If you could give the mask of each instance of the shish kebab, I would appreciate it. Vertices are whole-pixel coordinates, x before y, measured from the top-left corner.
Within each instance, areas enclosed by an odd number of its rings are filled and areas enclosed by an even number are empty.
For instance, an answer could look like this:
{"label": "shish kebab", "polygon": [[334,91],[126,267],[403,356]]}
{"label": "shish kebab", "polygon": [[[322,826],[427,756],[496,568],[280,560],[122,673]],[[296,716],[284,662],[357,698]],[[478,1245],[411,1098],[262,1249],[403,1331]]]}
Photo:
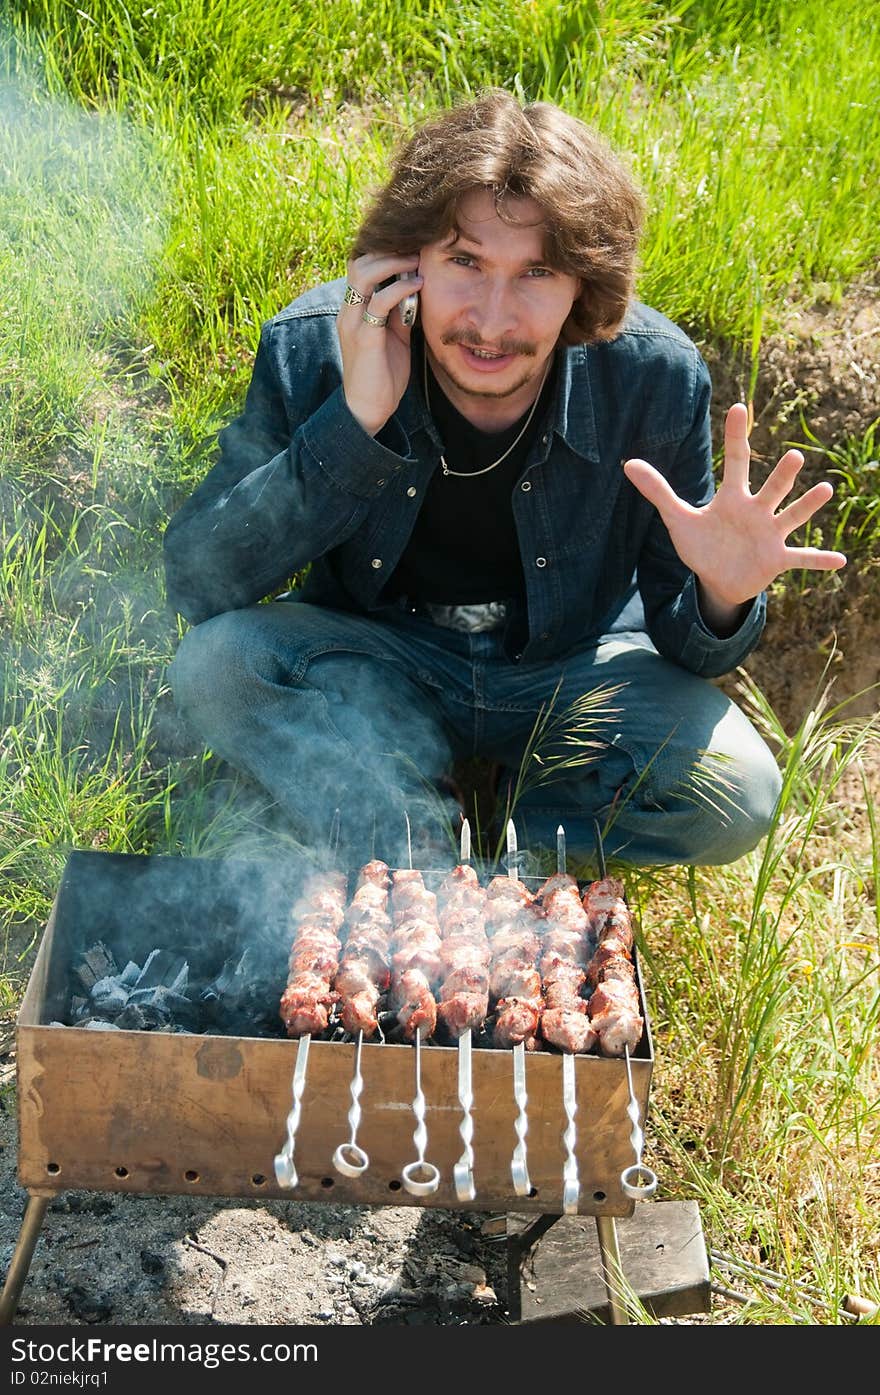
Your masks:
{"label": "shish kebab", "polygon": [[331,986],[339,962],[340,942],[337,933],[344,923],[347,879],[343,873],[328,873],[309,877],[291,914],[296,930],[289,961],[288,983],[281,1000],[280,1011],[289,1036],[300,1037],[292,1084],[293,1104],[288,1116],[285,1143],[273,1162],[279,1186],[294,1188],[298,1181],[294,1160],[295,1138],[300,1118],[302,1096],[304,1092],[311,1034],[323,1032],[328,1025],[330,1008],[335,1000],[335,993]]}
{"label": "shish kebab", "polygon": [[[389,982],[404,1036],[419,1043],[432,1034],[439,1016],[449,1034],[461,1038],[484,1023],[488,1009],[487,976],[496,1005],[495,1044],[513,1045],[520,1069],[517,1085],[521,1115],[525,1115],[524,1049],[540,1049],[543,1040],[567,1054],[589,1050],[597,1039],[603,1054],[619,1055],[636,1046],[643,1028],[631,959],[632,933],[620,883],[606,877],[588,888],[580,907],[576,879],[560,871],[533,895],[517,877],[515,834],[511,823],[508,877],[496,877],[486,891],[464,859],[444,880],[440,890],[441,916],[437,921],[436,899],[413,868],[394,874],[394,923],[386,915],[389,868],[378,860],[363,867],[352,903],[345,911],[345,874],[331,873],[311,878],[292,914],[298,928],[290,955],[290,978],[281,1003],[288,1034],[301,1036],[286,1152],[275,1163],[281,1185],[296,1185],[291,1148],[299,1113],[310,1034],[325,1031],[334,1004],[345,1028],[362,1038],[378,1030],[377,1005]],[[584,949],[584,918],[592,941],[599,941],[590,961]],[[356,1148],[353,1131],[351,1149],[361,1155],[351,1175],[360,1175],[367,1158]],[[595,991],[587,1004],[579,991],[585,980]],[[360,1053],[358,1049],[352,1088],[354,1109]],[[341,950],[338,932],[348,926],[345,948]],[[522,1147],[522,1185],[528,1182]],[[433,998],[432,984],[440,989],[440,1004]],[[393,927],[390,970],[388,932]],[[488,942],[486,928],[496,932]]]}
{"label": "shish kebab", "polygon": [[379,1030],[378,1007],[387,990],[405,1039],[433,1037],[438,1021],[453,1039],[485,1025],[490,1002],[494,1004],[493,1045],[539,1049],[545,1042],[565,1052],[585,1053],[597,1044],[602,1055],[620,1056],[637,1045],[643,1031],[632,959],[633,932],[621,882],[610,877],[595,882],[580,896],[574,876],[557,872],[533,894],[516,875],[497,876],[483,889],[472,866],[462,863],[448,874],[436,895],[426,888],[420,871],[405,868],[393,873],[393,920],[387,909],[392,876],[386,863],[375,860],[362,868],[351,904],[345,905],[345,874],[329,873],[312,877],[291,914],[297,929],[290,954],[290,975],[281,1002],[281,1015],[290,1037],[324,1033],[334,1008],[346,1031],[369,1039]]}

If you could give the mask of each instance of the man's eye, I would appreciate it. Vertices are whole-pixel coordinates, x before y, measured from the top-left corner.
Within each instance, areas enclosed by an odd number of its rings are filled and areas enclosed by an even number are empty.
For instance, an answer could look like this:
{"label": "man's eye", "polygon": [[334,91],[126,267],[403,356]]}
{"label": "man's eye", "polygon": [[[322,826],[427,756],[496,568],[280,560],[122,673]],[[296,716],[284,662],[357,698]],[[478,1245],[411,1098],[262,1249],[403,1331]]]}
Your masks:
{"label": "man's eye", "polygon": [[554,273],[548,268],[538,267],[529,269],[529,274],[534,277],[550,277]]}
{"label": "man's eye", "polygon": [[464,266],[473,266],[474,264],[473,258],[462,254],[457,254],[452,257],[451,260],[454,264]]}

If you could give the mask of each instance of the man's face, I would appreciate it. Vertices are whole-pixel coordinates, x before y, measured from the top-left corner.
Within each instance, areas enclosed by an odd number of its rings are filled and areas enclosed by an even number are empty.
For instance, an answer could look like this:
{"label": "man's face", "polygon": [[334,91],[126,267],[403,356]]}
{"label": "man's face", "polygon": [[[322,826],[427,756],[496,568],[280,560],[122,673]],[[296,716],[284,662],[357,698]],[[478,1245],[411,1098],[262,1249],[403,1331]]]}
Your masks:
{"label": "man's face", "polygon": [[577,277],[552,269],[546,261],[541,208],[529,198],[509,198],[504,202],[505,221],[498,217],[491,192],[477,189],[461,199],[457,219],[458,231],[421,249],[419,270],[425,281],[420,293],[420,318],[432,369],[452,402],[464,416],[479,425],[512,422],[531,404],[581,285]]}

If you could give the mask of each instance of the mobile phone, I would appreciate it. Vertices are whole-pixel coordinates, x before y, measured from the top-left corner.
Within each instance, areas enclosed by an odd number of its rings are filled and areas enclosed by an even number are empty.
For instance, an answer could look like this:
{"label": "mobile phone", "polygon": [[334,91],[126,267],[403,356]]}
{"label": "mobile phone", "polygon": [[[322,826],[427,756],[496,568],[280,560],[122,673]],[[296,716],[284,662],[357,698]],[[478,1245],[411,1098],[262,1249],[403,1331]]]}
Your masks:
{"label": "mobile phone", "polygon": [[[416,320],[418,308],[418,293],[412,293],[404,298],[399,305],[400,318],[404,327],[412,327]],[[406,273],[398,279],[405,280],[412,279],[415,273]]]}

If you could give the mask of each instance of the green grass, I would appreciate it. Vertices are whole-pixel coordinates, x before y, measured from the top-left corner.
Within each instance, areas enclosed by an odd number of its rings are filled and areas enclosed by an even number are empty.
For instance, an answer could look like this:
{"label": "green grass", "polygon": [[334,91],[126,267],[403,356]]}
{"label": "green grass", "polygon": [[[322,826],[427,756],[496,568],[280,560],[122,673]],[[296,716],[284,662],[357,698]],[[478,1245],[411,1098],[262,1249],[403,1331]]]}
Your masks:
{"label": "green grass", "polygon": [[[400,132],[435,108],[492,83],[558,103],[595,124],[629,157],[650,204],[639,293],[749,370],[757,387],[764,337],[799,309],[839,298],[880,252],[875,192],[880,161],[880,33],[867,0],[696,0],[670,5],[621,0],[348,0],[290,3],[16,0],[0,37],[0,827],[0,1013],[15,1011],[70,848],[214,856],[259,846],[265,807],[179,730],[165,677],[180,631],[164,607],[159,547],[165,521],[210,463],[216,430],[242,402],[261,322],[313,282],[340,274],[368,190],[381,180]],[[714,1248],[784,1276],[781,1291],[738,1273],[752,1301],[731,1314],[743,1324],[835,1322],[841,1294],[860,1289],[880,1299],[880,1120],[877,1089],[880,941],[877,731],[817,691],[790,732],[745,675],[742,699],[778,753],[786,784],[777,822],[760,850],[730,867],[632,873],[657,1051],[647,1145],[665,1195],[697,1199]],[[840,488],[809,539],[847,552],[869,587],[878,550],[877,421],[842,441],[824,441],[805,418],[801,442],[823,459]]]}

